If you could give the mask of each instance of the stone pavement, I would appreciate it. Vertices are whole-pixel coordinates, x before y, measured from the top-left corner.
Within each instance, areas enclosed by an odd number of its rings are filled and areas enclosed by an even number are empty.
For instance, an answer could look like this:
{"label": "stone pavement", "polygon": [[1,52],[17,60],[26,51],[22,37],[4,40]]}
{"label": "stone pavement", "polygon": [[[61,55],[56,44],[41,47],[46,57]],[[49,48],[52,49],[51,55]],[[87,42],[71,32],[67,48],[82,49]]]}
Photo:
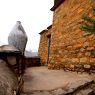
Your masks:
{"label": "stone pavement", "polygon": [[[93,80],[95,80],[95,75],[93,74],[90,75],[86,73],[78,73],[78,74],[75,72],[66,72],[62,70],[50,70],[46,67],[30,67],[32,68],[27,68],[23,77],[24,79],[24,84],[23,91],[21,95],[74,95],[72,94],[65,94],[68,93],[73,92],[77,88],[81,86],[91,82]],[[74,94],[77,95],[89,95],[87,94],[86,94],[88,91],[88,93],[92,92],[92,89],[88,88],[83,91],[81,91],[81,93],[85,93],[85,94]]]}

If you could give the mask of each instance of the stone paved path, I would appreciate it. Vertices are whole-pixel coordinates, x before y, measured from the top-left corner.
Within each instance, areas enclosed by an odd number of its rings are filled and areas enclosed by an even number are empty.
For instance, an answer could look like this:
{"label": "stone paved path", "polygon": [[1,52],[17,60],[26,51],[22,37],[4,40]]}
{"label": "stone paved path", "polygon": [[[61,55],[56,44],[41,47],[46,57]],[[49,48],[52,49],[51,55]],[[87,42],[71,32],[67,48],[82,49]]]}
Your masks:
{"label": "stone paved path", "polygon": [[77,87],[93,80],[95,80],[95,76],[94,74],[90,75],[86,73],[81,73],[83,74],[79,73],[78,74],[75,72],[66,72],[62,70],[48,70],[48,68],[46,67],[32,67],[27,69],[26,70],[26,71],[24,75],[24,77],[23,77],[25,82],[24,83],[23,91],[21,95],[63,95],[68,92],[70,92],[74,90],[74,88],[78,88]]}

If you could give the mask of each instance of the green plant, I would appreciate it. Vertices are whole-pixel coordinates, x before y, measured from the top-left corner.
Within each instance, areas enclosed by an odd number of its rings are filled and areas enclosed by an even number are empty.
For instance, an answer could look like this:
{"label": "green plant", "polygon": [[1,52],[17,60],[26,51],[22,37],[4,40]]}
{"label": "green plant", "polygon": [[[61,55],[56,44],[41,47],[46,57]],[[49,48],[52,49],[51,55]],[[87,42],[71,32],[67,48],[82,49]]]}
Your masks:
{"label": "green plant", "polygon": [[[92,17],[90,17],[86,14],[85,13],[82,17],[82,23],[81,21],[82,26],[79,28],[83,31],[90,32],[92,33],[95,33],[95,19]],[[95,8],[93,8],[93,16],[95,16]]]}
{"label": "green plant", "polygon": [[95,57],[95,50],[92,50],[91,52],[91,56],[94,57]]}

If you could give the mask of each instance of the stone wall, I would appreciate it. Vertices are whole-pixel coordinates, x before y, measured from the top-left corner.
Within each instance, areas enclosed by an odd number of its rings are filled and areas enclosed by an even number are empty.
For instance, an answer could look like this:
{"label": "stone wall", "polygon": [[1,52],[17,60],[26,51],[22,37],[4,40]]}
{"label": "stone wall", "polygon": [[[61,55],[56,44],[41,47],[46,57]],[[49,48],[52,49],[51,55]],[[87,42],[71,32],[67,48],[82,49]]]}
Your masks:
{"label": "stone wall", "polygon": [[55,9],[54,13],[52,29],[51,33],[52,39],[51,49],[52,53],[51,54],[49,67],[52,68],[58,68],[62,67],[62,64],[67,64],[65,63],[72,64],[77,64],[81,63],[84,64],[94,63],[95,62],[95,58],[93,56],[92,52],[95,51],[95,36],[94,34],[90,34],[80,30],[80,24],[82,16],[84,13],[88,13],[90,17],[91,15],[92,17],[92,4],[91,0],[65,0],[59,7]]}
{"label": "stone wall", "polygon": [[24,57],[24,61],[25,67],[30,67],[41,66],[40,59],[39,57]]}
{"label": "stone wall", "polygon": [[52,30],[52,26],[51,24],[48,28],[47,26],[47,29],[42,31],[41,33],[40,31],[40,41],[38,54],[41,60],[40,60],[42,65],[43,65],[47,64],[48,60],[48,41],[50,34],[51,36],[51,30],[52,32],[51,28]]}
{"label": "stone wall", "polygon": [[[88,33],[80,30],[80,22],[83,20],[81,19],[84,13],[88,13],[89,16],[92,16],[92,2],[94,2],[94,0],[64,0],[64,2],[58,7],[54,10],[53,22],[51,30],[46,33],[50,32],[51,34],[51,54],[49,60],[49,65],[48,63],[49,68],[56,69],[58,69],[63,68],[65,64],[69,66],[74,67],[71,65],[80,64],[91,64],[95,63],[94,53],[95,51],[95,35],[93,34]],[[47,59],[47,38],[45,38],[46,32],[41,35],[41,36],[39,52],[41,59]],[[40,55],[42,54],[43,56]],[[45,61],[44,62],[45,64]]]}
{"label": "stone wall", "polygon": [[41,36],[40,37],[40,41],[38,55],[39,55],[41,60],[41,64],[43,65],[47,63],[48,51],[48,39],[46,35],[47,34],[47,30],[43,30],[40,34]]}

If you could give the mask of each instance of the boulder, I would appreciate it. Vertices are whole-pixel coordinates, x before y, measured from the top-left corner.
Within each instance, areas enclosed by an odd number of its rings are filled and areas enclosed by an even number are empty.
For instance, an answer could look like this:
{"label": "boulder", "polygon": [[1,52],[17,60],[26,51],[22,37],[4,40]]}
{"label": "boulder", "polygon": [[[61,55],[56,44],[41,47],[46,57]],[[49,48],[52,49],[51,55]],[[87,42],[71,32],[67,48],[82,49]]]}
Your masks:
{"label": "boulder", "polygon": [[24,53],[27,41],[27,36],[25,31],[23,27],[24,26],[22,26],[20,21],[17,21],[16,24],[10,33],[8,37],[8,42],[9,44],[14,46],[18,49],[23,53]]}
{"label": "boulder", "polygon": [[15,94],[18,89],[18,80],[16,74],[15,75],[7,65],[5,61],[1,60],[0,61],[0,95],[15,95]]}

